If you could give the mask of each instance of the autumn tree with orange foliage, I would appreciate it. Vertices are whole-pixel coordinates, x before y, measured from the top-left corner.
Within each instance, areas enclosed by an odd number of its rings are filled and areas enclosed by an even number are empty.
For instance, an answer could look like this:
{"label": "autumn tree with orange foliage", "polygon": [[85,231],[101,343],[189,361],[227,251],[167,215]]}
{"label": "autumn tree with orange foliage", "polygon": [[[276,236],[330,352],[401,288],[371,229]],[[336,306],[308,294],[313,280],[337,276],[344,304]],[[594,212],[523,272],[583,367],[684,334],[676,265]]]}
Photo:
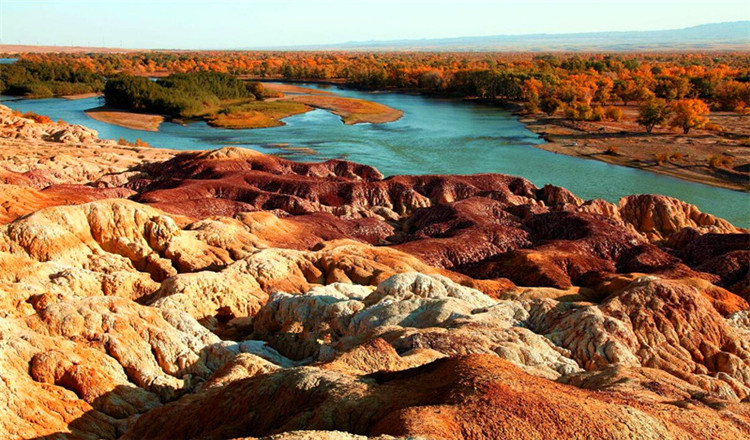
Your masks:
{"label": "autumn tree with orange foliage", "polygon": [[669,126],[683,128],[684,134],[688,134],[691,129],[703,127],[708,121],[707,115],[710,111],[707,105],[701,99],[684,99],[672,102],[671,108],[673,116]]}
{"label": "autumn tree with orange foliage", "polygon": [[750,107],[750,83],[736,81],[735,80],[722,82],[715,90],[717,105],[721,110],[735,111],[739,113],[744,113],[746,108]]}
{"label": "autumn tree with orange foliage", "polygon": [[534,113],[539,110],[540,98],[540,92],[543,86],[543,84],[538,80],[534,78],[529,78],[523,82],[521,88],[522,92],[522,96],[526,102],[525,107],[527,111]]}
{"label": "autumn tree with orange foliage", "polygon": [[[19,95],[43,96],[79,93],[79,85],[74,87],[60,74],[71,72],[88,87],[91,78],[112,78],[118,73],[129,73],[141,76],[165,76],[170,73],[221,72],[247,79],[286,79],[296,81],[333,81],[364,89],[406,89],[441,95],[517,102],[533,113],[540,109],[550,115],[563,107],[576,118],[608,118],[606,107],[614,104],[649,103],[654,96],[669,101],[699,98],[711,108],[746,114],[750,105],[750,57],[741,53],[574,54],[498,53],[466,52],[391,52],[373,53],[351,52],[203,51],[199,52],[158,52],[115,54],[20,54],[17,67],[0,69],[0,85]],[[18,66],[25,66],[30,73],[39,76],[39,83],[30,89]],[[55,78],[45,78],[46,72],[55,72]]]}

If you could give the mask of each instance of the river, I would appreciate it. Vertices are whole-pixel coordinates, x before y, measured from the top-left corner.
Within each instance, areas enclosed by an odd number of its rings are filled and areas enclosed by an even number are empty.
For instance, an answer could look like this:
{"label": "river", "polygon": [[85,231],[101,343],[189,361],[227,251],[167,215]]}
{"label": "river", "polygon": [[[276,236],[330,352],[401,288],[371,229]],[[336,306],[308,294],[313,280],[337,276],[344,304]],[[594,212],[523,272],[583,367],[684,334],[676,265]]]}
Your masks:
{"label": "river", "polygon": [[141,139],[156,147],[189,150],[217,148],[229,145],[243,147],[302,161],[319,161],[331,158],[340,158],[375,166],[386,175],[403,174],[449,174],[502,173],[523,176],[539,186],[549,183],[565,187],[584,199],[599,198],[614,202],[628,194],[651,193],[667,195],[695,204],[703,211],[722,217],[742,227],[750,227],[750,194],[689,182],[636,169],[552,153],[532,146],[544,142],[506,110],[491,105],[397,93],[376,93],[352,90],[334,86],[305,84],[314,88],[325,88],[341,95],[379,102],[403,111],[403,118],[391,123],[345,126],[337,116],[320,109],[285,119],[286,126],[251,130],[233,130],[212,128],[202,122],[183,125],[164,123],[159,132],[137,131],[100,122],[88,117],[84,111],[102,104],[101,97],[76,100],[54,99],[31,100],[3,98],[3,104],[23,112],[30,111],[96,129],[102,138]]}

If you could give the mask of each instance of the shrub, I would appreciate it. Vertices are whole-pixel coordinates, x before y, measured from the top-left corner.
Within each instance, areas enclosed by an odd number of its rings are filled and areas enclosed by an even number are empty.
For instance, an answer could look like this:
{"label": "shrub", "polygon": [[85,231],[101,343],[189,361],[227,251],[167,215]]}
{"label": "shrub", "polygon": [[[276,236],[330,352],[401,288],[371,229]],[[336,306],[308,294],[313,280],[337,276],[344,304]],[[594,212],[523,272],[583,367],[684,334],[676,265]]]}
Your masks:
{"label": "shrub", "polygon": [[251,81],[245,84],[247,91],[254,96],[259,100],[262,100],[268,97],[273,97],[280,96],[280,94],[275,92],[271,92],[265,88],[259,82]]}
{"label": "shrub", "polygon": [[47,116],[43,115],[39,115],[30,111],[20,115],[25,118],[34,120],[35,122],[40,123],[49,123],[53,121]]}
{"label": "shrub", "polygon": [[607,150],[606,150],[604,154],[614,156],[618,155],[618,147],[616,146],[609,146]]}
{"label": "shrub", "polygon": [[604,109],[600,106],[595,106],[592,111],[591,118],[594,121],[602,121],[606,118]]}
{"label": "shrub", "polygon": [[670,154],[669,152],[664,152],[662,153],[654,153],[654,157],[656,162],[659,166],[661,166],[668,161]]}
{"label": "shrub", "polygon": [[545,96],[540,101],[540,106],[541,110],[547,114],[547,115],[552,116],[557,110],[561,106],[561,102],[557,98],[549,96]]}
{"label": "shrub", "polygon": [[622,110],[619,108],[611,106],[610,106],[605,109],[605,114],[607,119],[614,121],[620,121],[622,118]]}
{"label": "shrub", "polygon": [[52,89],[43,83],[37,82],[21,84],[13,84],[8,86],[8,88],[3,92],[8,95],[17,96],[21,96],[29,98],[49,98],[54,96]]}
{"label": "shrub", "polygon": [[539,109],[537,105],[534,101],[528,101],[523,104],[523,106],[524,110],[528,113],[532,114],[538,112]]}
{"label": "shrub", "polygon": [[734,159],[730,156],[715,154],[708,159],[709,166],[714,169],[718,169],[722,168],[727,169],[731,169],[733,165]]}
{"label": "shrub", "polygon": [[582,121],[580,120],[591,120],[593,116],[593,111],[591,107],[587,104],[580,102],[574,103],[565,107],[564,114],[567,119]]}

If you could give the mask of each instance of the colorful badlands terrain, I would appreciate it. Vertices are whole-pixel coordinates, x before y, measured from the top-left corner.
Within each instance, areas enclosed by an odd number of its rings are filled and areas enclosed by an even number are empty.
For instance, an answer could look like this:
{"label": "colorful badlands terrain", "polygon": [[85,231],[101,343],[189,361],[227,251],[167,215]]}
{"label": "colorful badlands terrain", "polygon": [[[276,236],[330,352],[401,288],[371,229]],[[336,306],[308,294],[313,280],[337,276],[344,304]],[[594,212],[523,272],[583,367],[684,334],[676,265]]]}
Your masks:
{"label": "colorful badlands terrain", "polygon": [[524,178],[501,175],[383,177],[375,168],[344,161],[305,164],[235,148],[189,153],[117,145],[84,127],[31,121],[0,106],[0,438],[75,439],[269,438],[274,439],[522,439],[563,438],[744,439],[750,436],[750,233],[675,199],[646,195],[624,197],[618,204],[582,200],[561,187],[537,188]]}

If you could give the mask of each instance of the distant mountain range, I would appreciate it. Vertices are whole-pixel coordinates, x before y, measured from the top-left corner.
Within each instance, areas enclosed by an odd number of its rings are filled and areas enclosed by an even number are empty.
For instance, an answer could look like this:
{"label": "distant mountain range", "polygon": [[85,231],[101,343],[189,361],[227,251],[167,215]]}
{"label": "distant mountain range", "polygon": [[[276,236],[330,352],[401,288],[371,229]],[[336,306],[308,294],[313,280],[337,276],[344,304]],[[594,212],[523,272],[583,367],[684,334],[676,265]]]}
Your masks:
{"label": "distant mountain range", "polygon": [[680,29],[652,31],[595,32],[587,33],[508,35],[484,36],[429,39],[349,42],[339,44],[278,47],[272,49],[299,50],[368,50],[397,51],[411,50],[420,51],[590,51],[670,51],[693,50],[750,50],[750,21],[707,24]]}
{"label": "distant mountain range", "polygon": [[[599,52],[622,51],[636,52],[643,51],[750,51],[750,20],[700,25],[681,29],[650,31],[595,32],[583,33],[508,35],[482,36],[447,38],[349,42],[337,44],[263,47],[225,48],[215,50],[334,50],[357,51],[502,51],[533,52]],[[114,53],[159,50],[185,52],[189,49],[130,49],[95,47],[15,45],[0,45],[0,53],[45,52],[84,53]]]}

